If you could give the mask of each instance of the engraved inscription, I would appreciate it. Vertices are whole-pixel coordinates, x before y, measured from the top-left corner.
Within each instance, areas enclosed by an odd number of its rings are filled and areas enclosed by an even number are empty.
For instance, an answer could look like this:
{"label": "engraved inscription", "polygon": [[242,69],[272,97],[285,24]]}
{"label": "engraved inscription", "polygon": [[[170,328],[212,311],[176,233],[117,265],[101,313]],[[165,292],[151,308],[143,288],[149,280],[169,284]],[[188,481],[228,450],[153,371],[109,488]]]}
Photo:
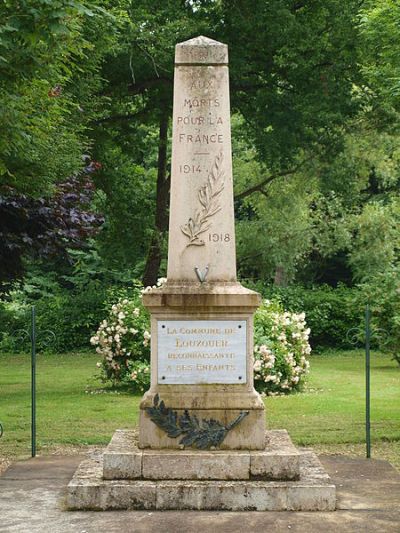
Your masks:
{"label": "engraved inscription", "polygon": [[179,143],[184,142],[190,144],[190,143],[205,144],[213,144],[217,143],[222,144],[223,142],[223,134],[210,134],[212,135],[204,134],[199,134],[195,135],[191,134],[181,133],[179,135]]}
{"label": "engraved inscription", "polygon": [[209,241],[212,242],[230,242],[231,238],[230,234],[228,233],[222,234],[224,233],[210,233],[209,236]]}
{"label": "engraved inscription", "polygon": [[194,108],[201,107],[218,107],[220,106],[220,102],[218,98],[208,99],[210,98],[198,98],[194,97],[196,98],[185,98],[184,101],[184,107]]}
{"label": "engraved inscription", "polygon": [[205,320],[191,321],[158,321],[158,384],[190,384],[213,383],[226,383],[237,384],[246,383],[246,321]]}
{"label": "engraved inscription", "polygon": [[182,173],[186,174],[193,173],[199,173],[201,172],[201,168],[200,165],[193,165],[185,164],[183,165],[179,165],[179,172]]}
{"label": "engraved inscription", "polygon": [[200,126],[207,125],[212,125],[210,126],[218,125],[222,125],[223,123],[222,117],[219,116],[214,118],[209,116],[194,116],[189,115],[185,116],[177,116],[177,123],[179,124]]}
{"label": "engraved inscription", "polygon": [[[200,61],[191,56],[192,51],[198,58],[204,42],[201,38],[199,41],[188,42],[177,48],[177,57],[174,81],[174,105],[172,126],[171,183],[170,233],[168,253],[168,277],[175,281],[187,280],[205,287],[217,281],[232,281],[236,280],[235,245],[231,151],[231,134],[229,104],[229,76],[227,46],[205,40],[205,51],[209,57],[204,61]],[[181,361],[184,373],[189,363]]]}
{"label": "engraved inscription", "polygon": [[188,50],[190,54],[192,62],[201,61],[205,61],[209,56],[210,52],[208,47],[206,46],[200,47],[202,46],[195,46],[197,47],[189,48]]}
{"label": "engraved inscription", "polygon": [[215,80],[213,79],[208,79],[210,80],[198,78],[200,79],[194,80],[193,79],[190,83],[190,89],[204,89],[206,90],[211,89],[215,89]]}

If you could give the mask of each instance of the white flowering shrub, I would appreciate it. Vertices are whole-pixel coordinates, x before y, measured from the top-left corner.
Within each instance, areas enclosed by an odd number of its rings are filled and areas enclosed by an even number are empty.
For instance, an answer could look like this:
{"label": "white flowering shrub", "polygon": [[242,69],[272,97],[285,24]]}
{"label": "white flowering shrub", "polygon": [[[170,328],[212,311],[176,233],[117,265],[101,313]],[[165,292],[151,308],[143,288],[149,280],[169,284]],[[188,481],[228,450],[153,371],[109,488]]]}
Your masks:
{"label": "white flowering shrub", "polygon": [[[300,389],[304,376],[308,372],[309,364],[307,357],[312,352],[308,341],[310,331],[306,326],[304,313],[297,314],[286,312],[279,302],[265,300],[255,314],[254,341],[254,381],[256,389],[260,392],[268,395],[281,394]],[[96,333],[89,341],[96,347],[96,352],[103,358],[96,364],[101,370],[101,377],[104,382],[110,382],[114,385],[122,384],[127,385],[135,392],[142,393],[150,387],[150,316],[141,301],[141,295],[150,288],[141,290],[137,289],[133,296],[119,298],[117,302],[111,306],[108,317],[102,321]],[[159,279],[158,286],[162,284],[165,279]]]}
{"label": "white flowering shrub", "polygon": [[141,291],[137,290],[133,297],[119,299],[116,303],[112,305],[107,318],[101,322],[96,334],[89,341],[96,347],[96,351],[103,359],[97,363],[97,367],[101,369],[101,379],[105,382],[110,382],[114,385],[121,384],[129,385],[135,392],[142,392],[149,388],[150,382],[150,322],[148,313],[141,303]]}
{"label": "white flowering shrub", "polygon": [[284,394],[296,390],[300,390],[305,376],[309,368],[308,356],[311,352],[309,341],[310,329],[306,327],[305,313],[298,314],[285,311],[280,303],[276,301],[265,300],[255,314],[254,355],[254,380],[255,388],[261,393],[268,395]]}

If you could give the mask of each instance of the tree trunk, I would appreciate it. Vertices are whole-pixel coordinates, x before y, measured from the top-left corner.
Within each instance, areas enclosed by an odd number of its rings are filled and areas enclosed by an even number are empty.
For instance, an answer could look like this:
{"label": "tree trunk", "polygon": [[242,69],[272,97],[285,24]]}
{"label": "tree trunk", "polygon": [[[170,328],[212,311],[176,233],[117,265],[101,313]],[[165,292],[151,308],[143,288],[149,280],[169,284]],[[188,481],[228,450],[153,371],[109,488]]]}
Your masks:
{"label": "tree trunk", "polygon": [[287,285],[286,280],[286,273],[284,267],[281,265],[277,265],[275,270],[274,285],[280,287],[284,287]]}
{"label": "tree trunk", "polygon": [[155,228],[150,245],[143,277],[143,282],[144,286],[151,286],[156,284],[159,275],[159,271],[162,258],[162,246],[164,237],[168,229],[168,212],[170,181],[170,177],[167,173],[167,152],[168,132],[169,110],[167,106],[160,118],[158,157],[158,168],[156,194]]}

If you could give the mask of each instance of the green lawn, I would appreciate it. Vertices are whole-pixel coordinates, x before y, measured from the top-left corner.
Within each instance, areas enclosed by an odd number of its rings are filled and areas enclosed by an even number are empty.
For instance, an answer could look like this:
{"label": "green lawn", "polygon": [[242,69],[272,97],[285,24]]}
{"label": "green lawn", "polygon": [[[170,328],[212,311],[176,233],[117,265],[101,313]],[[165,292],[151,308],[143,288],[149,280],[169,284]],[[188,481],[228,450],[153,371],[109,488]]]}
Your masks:
{"label": "green lawn", "polygon": [[[37,422],[38,452],[44,453],[56,449],[75,445],[106,444],[117,427],[134,427],[137,423],[139,398],[122,392],[117,393],[101,388],[101,384],[95,380],[97,356],[92,354],[66,354],[62,355],[39,355],[37,366]],[[311,357],[311,370],[304,393],[266,399],[266,414],[269,428],[287,428],[296,444],[313,446],[319,451],[362,454],[364,450],[364,362],[362,352],[327,352]],[[4,434],[0,441],[0,456],[14,458],[28,455],[30,451],[30,358],[25,355],[0,355],[0,419],[4,427]],[[371,384],[372,390],[372,422],[373,456],[387,458],[400,467],[400,368],[385,355],[373,355]]]}

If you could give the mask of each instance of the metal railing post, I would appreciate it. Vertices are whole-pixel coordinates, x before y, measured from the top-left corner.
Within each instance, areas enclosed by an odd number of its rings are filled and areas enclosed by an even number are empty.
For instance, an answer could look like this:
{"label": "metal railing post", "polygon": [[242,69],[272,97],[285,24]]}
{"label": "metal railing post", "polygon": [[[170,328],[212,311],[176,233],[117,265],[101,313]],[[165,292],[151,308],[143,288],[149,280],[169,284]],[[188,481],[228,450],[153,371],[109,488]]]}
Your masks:
{"label": "metal railing post", "polygon": [[31,456],[34,457],[36,456],[36,313],[35,306],[32,306],[31,313]]}
{"label": "metal railing post", "polygon": [[370,412],[370,338],[371,334],[370,325],[370,311],[369,304],[367,304],[365,312],[365,361],[366,397],[365,395],[366,403],[366,419],[365,423],[366,427],[366,454],[367,458],[371,458],[371,435]]}

